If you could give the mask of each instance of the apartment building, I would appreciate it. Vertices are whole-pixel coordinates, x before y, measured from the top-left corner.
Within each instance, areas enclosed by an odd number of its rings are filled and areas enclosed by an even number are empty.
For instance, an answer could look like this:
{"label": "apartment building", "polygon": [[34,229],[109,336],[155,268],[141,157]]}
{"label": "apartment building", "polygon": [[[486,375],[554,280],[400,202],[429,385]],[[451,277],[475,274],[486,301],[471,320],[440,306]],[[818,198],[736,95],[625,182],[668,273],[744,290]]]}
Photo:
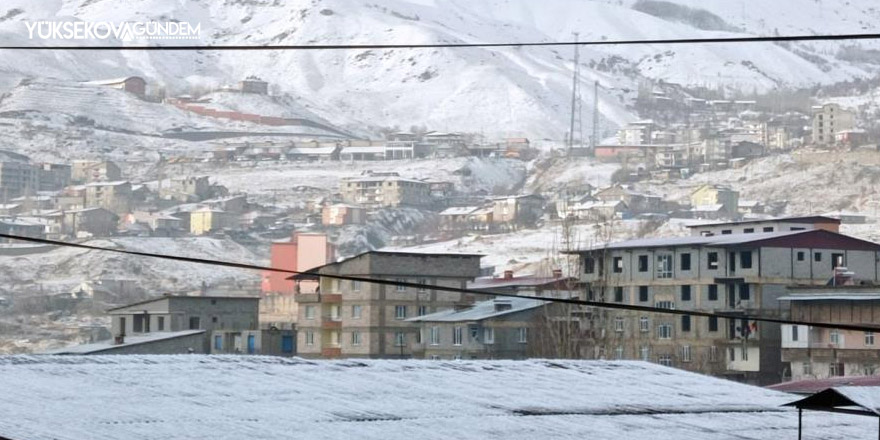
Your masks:
{"label": "apartment building", "polygon": [[95,182],[89,183],[84,186],[85,192],[85,204],[86,208],[97,207],[105,208],[118,214],[127,212],[131,209],[132,195],[132,186],[130,182],[126,181],[110,181],[106,182]]}
{"label": "apartment building", "polygon": [[387,173],[369,173],[361,177],[341,179],[340,190],[344,202],[358,205],[391,207],[402,206],[422,206],[430,203],[430,184],[419,180],[403,178],[394,172]]}
{"label": "apartment building", "polygon": [[298,304],[297,330],[297,347],[299,357],[325,357],[408,358],[414,356],[414,345],[421,343],[420,326],[406,319],[453,308],[473,300],[460,293],[335,279],[321,275],[340,275],[388,280],[457,288],[464,288],[480,274],[480,254],[432,254],[401,252],[371,251],[344,260],[315,268],[308,274],[293,276],[295,280],[317,279],[320,284],[316,293],[301,293],[294,295]]}
{"label": "apartment building", "polygon": [[83,183],[103,181],[118,181],[122,179],[121,169],[115,163],[108,161],[76,160],[72,163],[70,180],[76,183]]}
{"label": "apartment building", "polygon": [[837,133],[855,128],[855,116],[854,112],[843,109],[839,104],[831,103],[812,107],[813,118],[812,123],[812,133],[814,143],[830,145],[835,143]]}
{"label": "apartment building", "polygon": [[[782,328],[782,362],[788,373],[786,378],[791,380],[824,379],[840,376],[872,376],[880,372],[880,340],[876,337],[879,332],[829,329],[785,324]],[[874,326],[880,326],[880,285],[844,283],[832,286],[790,286],[788,294],[780,298],[783,308],[788,308],[791,318],[795,320]]]}
{"label": "apartment building", "polygon": [[[835,268],[845,266],[875,282],[880,271],[880,245],[822,229],[808,230],[642,239],[620,242],[579,251],[582,282],[586,284],[589,296],[600,301],[689,310],[720,311],[733,314],[759,313],[766,316],[780,316],[779,299],[791,284],[824,284],[831,278]],[[779,327],[740,319],[719,319],[610,310],[599,314],[596,323],[596,357],[651,360],[659,363],[759,384],[777,383],[782,377]]]}
{"label": "apartment building", "polygon": [[463,359],[526,359],[529,355],[530,334],[537,322],[537,313],[547,302],[524,298],[505,297],[447,310],[409,319],[408,321],[419,324],[420,336],[413,347],[414,355],[421,358],[437,360],[442,359],[458,360]]}

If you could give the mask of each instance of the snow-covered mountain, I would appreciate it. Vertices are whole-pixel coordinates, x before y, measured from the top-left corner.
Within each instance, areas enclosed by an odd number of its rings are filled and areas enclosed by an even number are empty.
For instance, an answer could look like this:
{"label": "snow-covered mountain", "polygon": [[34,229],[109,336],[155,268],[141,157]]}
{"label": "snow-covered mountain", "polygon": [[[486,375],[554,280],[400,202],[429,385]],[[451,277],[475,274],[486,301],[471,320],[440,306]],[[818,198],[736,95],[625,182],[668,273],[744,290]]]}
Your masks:
{"label": "snow-covered mountain", "polygon": [[[47,40],[29,40],[25,23],[39,20],[136,21],[169,19],[201,24],[201,44],[332,44],[548,41],[570,40],[574,30],[585,40],[713,37],[712,36],[874,32],[880,22],[880,9],[873,0],[851,0],[845,3],[793,0],[768,2],[761,0],[720,1],[680,0],[669,2],[646,0],[403,0],[243,0],[234,2],[146,0],[127,3],[124,9],[107,0],[5,0],[0,7],[0,42],[5,45],[71,43]],[[505,48],[212,52],[126,52],[0,51],[0,92],[29,76],[81,80],[137,74],[175,94],[194,86],[208,90],[256,74],[276,85],[275,91],[289,94],[297,104],[293,112],[303,108],[341,126],[398,126],[424,125],[436,130],[459,130],[498,135],[562,138],[568,126],[572,56],[570,48]],[[594,46],[582,49],[584,101],[592,102],[592,82],[600,81],[600,125],[610,128],[635,118],[628,108],[641,80],[646,78],[688,85],[723,86],[751,91],[786,86],[804,86],[875,75],[879,66],[873,42],[851,43],[846,56],[841,55],[843,43],[686,45]],[[584,105],[584,120],[589,121],[592,105]]]}

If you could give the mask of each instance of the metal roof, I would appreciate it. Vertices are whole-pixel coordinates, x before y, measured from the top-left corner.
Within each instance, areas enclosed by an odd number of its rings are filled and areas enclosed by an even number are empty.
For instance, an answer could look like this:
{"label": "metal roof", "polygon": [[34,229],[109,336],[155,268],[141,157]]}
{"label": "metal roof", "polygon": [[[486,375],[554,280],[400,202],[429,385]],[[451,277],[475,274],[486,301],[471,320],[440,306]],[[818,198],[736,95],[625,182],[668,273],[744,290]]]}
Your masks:
{"label": "metal roof", "polygon": [[820,222],[825,223],[834,223],[839,224],[841,220],[825,216],[797,216],[793,217],[781,217],[761,219],[724,222],[704,223],[692,225],[687,225],[688,228],[693,228],[715,226],[734,225],[775,222],[782,223],[816,223]]}
{"label": "metal roof", "polygon": [[[462,310],[456,310],[452,309],[409,319],[406,321],[415,322],[460,322],[479,321],[529,310],[542,306],[549,302],[524,298],[507,297],[503,299],[497,299],[475,303],[472,307]],[[503,305],[510,305],[511,308],[497,309],[495,305]]]}

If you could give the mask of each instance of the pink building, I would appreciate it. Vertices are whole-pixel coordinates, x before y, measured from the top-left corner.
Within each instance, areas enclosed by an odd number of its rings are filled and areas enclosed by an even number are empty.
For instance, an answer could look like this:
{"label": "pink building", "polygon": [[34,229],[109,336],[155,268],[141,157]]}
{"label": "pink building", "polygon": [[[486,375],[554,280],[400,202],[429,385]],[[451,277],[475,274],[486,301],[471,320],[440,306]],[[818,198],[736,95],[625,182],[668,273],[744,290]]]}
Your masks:
{"label": "pink building", "polygon": [[[302,233],[296,232],[290,239],[272,243],[270,254],[271,267],[288,270],[303,271],[335,261],[335,249],[329,242],[325,233]],[[287,294],[297,293],[296,282],[287,279],[292,274],[277,272],[266,272],[263,277],[262,290],[264,294],[276,293]],[[314,293],[318,282],[300,281],[299,292],[304,293]]]}

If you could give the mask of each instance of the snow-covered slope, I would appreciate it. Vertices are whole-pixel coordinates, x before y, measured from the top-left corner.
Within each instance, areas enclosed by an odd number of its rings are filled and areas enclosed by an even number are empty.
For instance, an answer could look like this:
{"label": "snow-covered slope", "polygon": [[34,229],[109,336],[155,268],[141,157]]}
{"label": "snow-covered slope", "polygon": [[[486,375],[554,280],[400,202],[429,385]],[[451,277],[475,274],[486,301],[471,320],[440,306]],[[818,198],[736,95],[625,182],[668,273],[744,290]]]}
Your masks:
{"label": "snow-covered slope", "polygon": [[[377,126],[425,125],[438,130],[463,130],[491,134],[562,138],[567,128],[572,50],[565,48],[466,49],[219,52],[0,52],[0,87],[8,86],[27,76],[51,76],[77,80],[139,74],[174,93],[185,91],[188,86],[219,87],[254,73],[278,86],[279,90],[317,106],[309,109],[337,124],[354,121]],[[580,31],[582,39],[679,38],[782,33],[868,32],[876,29],[880,13],[872,0],[853,0],[833,7],[825,2],[743,0],[730,2],[676,1],[702,14],[715,14],[718,29],[708,29],[700,21],[645,9],[633,0],[550,0],[424,1],[386,0],[366,3],[353,0],[248,0],[235,2],[143,0],[126,8],[110,7],[106,0],[62,0],[36,3],[26,0],[7,0],[0,8],[0,40],[5,44],[49,44],[53,41],[27,40],[26,21],[69,18],[94,21],[173,19],[201,24],[202,44],[331,44],[549,41],[570,40],[572,31]],[[835,58],[839,43],[785,45],[766,44],[592,47],[581,52],[584,69],[584,84],[600,81],[601,127],[611,127],[634,117],[625,108],[641,77],[686,84],[734,86],[748,91],[786,85],[799,86],[831,82],[876,73],[877,64]],[[585,86],[584,101],[592,101],[592,88]],[[591,105],[586,105],[584,118],[589,121]]]}

